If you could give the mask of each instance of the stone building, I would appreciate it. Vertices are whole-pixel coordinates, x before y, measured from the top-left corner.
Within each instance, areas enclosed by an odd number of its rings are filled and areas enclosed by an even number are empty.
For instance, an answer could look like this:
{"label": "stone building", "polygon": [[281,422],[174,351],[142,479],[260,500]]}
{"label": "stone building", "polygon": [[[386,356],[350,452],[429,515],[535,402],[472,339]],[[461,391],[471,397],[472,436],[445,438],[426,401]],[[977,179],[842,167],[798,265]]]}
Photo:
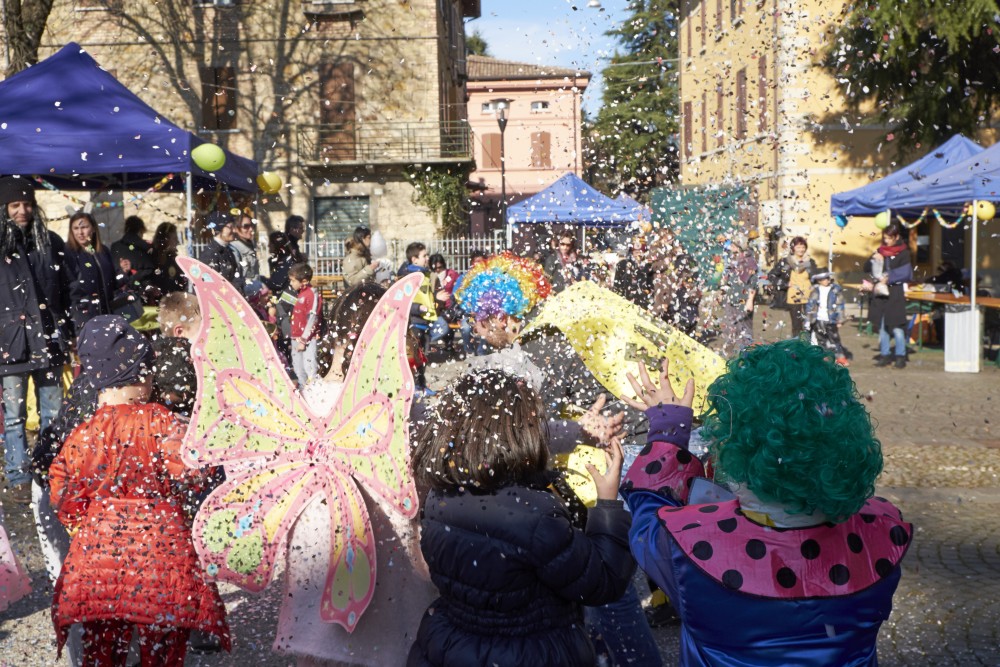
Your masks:
{"label": "stone building", "polygon": [[[79,43],[118,79],[166,117],[202,137],[258,161],[262,169],[277,172],[285,182],[280,197],[261,197],[259,209],[267,227],[280,228],[287,214],[305,215],[318,241],[340,240],[361,223],[380,231],[389,239],[425,239],[437,233],[438,221],[426,209],[413,203],[414,186],[406,174],[440,168],[466,173],[473,163],[465,102],[465,43],[463,19],[480,15],[479,0],[207,0],[150,3],[142,0],[56,0],[39,53],[42,59],[71,40]],[[201,193],[200,206],[213,207],[211,194]]]}
{"label": "stone building", "polygon": [[569,171],[583,177],[581,125],[581,99],[590,81],[590,73],[585,71],[507,61],[484,56],[469,55],[468,60],[468,119],[472,131],[476,169],[469,178],[481,188],[473,197],[472,226],[474,231],[501,228],[499,205],[501,197],[501,135],[498,123],[498,109],[503,108],[507,123],[503,136],[507,205],[535,195]]}

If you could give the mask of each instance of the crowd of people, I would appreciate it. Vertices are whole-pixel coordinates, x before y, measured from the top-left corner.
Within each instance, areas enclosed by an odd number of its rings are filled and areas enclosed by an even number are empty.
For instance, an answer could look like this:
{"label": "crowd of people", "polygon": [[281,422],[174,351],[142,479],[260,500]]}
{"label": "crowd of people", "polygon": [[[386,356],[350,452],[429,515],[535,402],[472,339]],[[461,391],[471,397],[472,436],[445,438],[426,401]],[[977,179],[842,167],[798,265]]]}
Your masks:
{"label": "crowd of people", "polygon": [[[675,393],[666,358],[658,370],[639,363],[629,380],[635,393],[609,399],[562,332],[521,332],[539,305],[579,281],[595,280],[680,330],[697,335],[706,322],[698,265],[669,230],[635,238],[609,274],[590,265],[568,233],[536,257],[476,253],[467,272],[459,273],[420,242],[409,243],[394,279],[422,275],[408,317],[407,354],[417,391],[409,415],[410,465],[422,510],[410,519],[370,493],[363,497],[374,535],[377,577],[370,604],[350,631],[319,618],[326,597],[332,512],[317,500],[302,509],[288,539],[274,649],[304,665],[661,665],[661,657],[635,587],[634,574],[640,567],[683,625],[679,661],[685,665],[790,664],[876,664],[877,629],[888,617],[912,530],[892,504],[872,496],[883,457],[870,417],[845,367],[848,354],[836,332],[844,319],[843,294],[830,272],[817,269],[796,241],[781,268],[762,278],[748,238],[732,238],[726,247],[720,308],[727,368],[708,388],[705,414],[693,414],[694,381]],[[92,215],[73,214],[68,242],[48,230],[27,179],[3,178],[0,183],[0,372],[3,378],[6,502],[31,503],[54,592],[51,609],[58,644],[74,665],[183,665],[187,650],[229,650],[234,640],[221,597],[194,548],[191,522],[207,492],[220,482],[220,470],[187,466],[180,450],[199,390],[190,346],[204,331],[200,307],[177,263],[176,227],[161,225],[148,245],[142,219],[128,218],[124,238],[105,248]],[[205,221],[214,238],[199,258],[232,285],[262,322],[311,410],[327,415],[341,397],[363,328],[387,290],[376,279],[386,268],[370,254],[371,231],[360,226],[348,241],[344,267],[345,292],[326,308],[299,247],[305,221],[295,216],[268,238],[268,273],[262,274],[253,216],[214,212]],[[818,346],[799,337],[772,345],[752,345],[752,315],[761,283],[777,285]],[[870,267],[873,284],[887,287],[881,319],[884,358],[897,331],[894,295],[909,269],[909,256],[891,227]],[[425,351],[440,342],[469,356],[467,372],[434,395],[424,379]],[[583,443],[604,454],[585,468],[597,497],[589,503],[576,495],[553,460]],[[129,324],[136,307],[157,303],[159,332],[152,340]],[[33,384],[42,428],[30,457],[25,427],[29,381]],[[0,529],[0,608],[6,603],[5,575],[15,572]],[[64,396],[63,367],[73,362],[77,372]],[[625,466],[630,446],[638,458]]]}

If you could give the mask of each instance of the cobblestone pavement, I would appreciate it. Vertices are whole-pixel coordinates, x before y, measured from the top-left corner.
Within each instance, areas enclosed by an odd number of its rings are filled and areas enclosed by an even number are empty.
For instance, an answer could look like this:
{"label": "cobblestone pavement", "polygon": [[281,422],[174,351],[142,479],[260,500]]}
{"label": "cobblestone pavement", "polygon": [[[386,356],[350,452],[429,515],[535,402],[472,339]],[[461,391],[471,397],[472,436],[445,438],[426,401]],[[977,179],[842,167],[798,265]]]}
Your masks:
{"label": "cobblestone pavement", "polygon": [[[942,351],[927,349],[913,353],[907,369],[874,369],[871,359],[878,341],[845,328],[845,342],[856,356],[850,370],[875,419],[885,455],[885,467],[878,492],[896,503],[916,528],[914,542],[904,562],[904,571],[893,613],[880,634],[879,663],[889,667],[936,665],[1000,665],[1000,444],[997,403],[1000,399],[1000,369],[987,363],[980,374],[944,374]],[[33,577],[35,592],[0,616],[0,666],[57,665],[47,605],[51,595],[28,511],[6,503],[7,526]],[[190,655],[187,665],[290,665],[293,661],[270,654],[278,603],[275,585],[263,596],[251,596],[230,588],[224,591],[235,639],[233,655]],[[680,630],[672,626],[655,630],[666,664],[675,664]],[[440,387],[461,372],[462,364],[446,363],[430,369],[431,386]],[[789,330],[771,313],[766,331],[758,317],[758,337],[773,341]]]}

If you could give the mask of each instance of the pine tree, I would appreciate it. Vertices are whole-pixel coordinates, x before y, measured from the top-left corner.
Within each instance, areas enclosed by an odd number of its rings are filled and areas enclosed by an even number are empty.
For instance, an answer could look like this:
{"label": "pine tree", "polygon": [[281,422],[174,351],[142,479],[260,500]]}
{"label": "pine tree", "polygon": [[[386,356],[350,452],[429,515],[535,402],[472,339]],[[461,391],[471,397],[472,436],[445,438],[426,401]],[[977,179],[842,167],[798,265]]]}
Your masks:
{"label": "pine tree", "polygon": [[466,37],[466,53],[472,55],[489,56],[489,48],[485,39],[479,31],[476,30]]}
{"label": "pine tree", "polygon": [[630,5],[631,14],[619,27],[606,33],[617,39],[620,48],[602,72],[604,80],[603,105],[588,130],[588,147],[589,171],[593,179],[610,191],[641,195],[653,187],[675,180],[678,168],[677,135],[679,125],[678,102],[679,96],[676,63],[678,48],[677,24],[679,0],[635,0]]}
{"label": "pine tree", "polygon": [[1000,96],[1000,19],[997,0],[963,0],[957,3],[938,0],[869,0],[848,6],[843,20],[825,57],[824,65],[835,77],[852,111],[859,112],[874,104],[877,120],[888,125],[891,138],[898,142],[902,153],[921,152],[957,133],[973,134],[977,128],[989,127]]}

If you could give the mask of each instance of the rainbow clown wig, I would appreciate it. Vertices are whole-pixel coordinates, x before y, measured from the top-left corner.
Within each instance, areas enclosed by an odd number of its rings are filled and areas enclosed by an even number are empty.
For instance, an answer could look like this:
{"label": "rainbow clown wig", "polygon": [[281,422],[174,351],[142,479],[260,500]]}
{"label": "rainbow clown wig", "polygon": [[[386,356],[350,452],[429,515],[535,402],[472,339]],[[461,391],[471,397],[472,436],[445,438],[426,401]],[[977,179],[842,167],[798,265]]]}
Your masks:
{"label": "rainbow clown wig", "polygon": [[550,294],[551,286],[538,262],[516,256],[510,252],[504,252],[476,264],[466,273],[455,295],[458,304],[478,321],[501,315],[522,318]]}
{"label": "rainbow clown wig", "polygon": [[829,521],[840,522],[857,512],[874,493],[875,481],[883,466],[882,450],[865,406],[861,403],[854,383],[846,369],[836,364],[831,352],[795,339],[770,345],[750,346],[727,363],[727,372],[716,379],[709,388],[702,432],[710,443],[710,451],[719,481],[745,486],[762,501],[780,504],[789,514],[823,514]]}

